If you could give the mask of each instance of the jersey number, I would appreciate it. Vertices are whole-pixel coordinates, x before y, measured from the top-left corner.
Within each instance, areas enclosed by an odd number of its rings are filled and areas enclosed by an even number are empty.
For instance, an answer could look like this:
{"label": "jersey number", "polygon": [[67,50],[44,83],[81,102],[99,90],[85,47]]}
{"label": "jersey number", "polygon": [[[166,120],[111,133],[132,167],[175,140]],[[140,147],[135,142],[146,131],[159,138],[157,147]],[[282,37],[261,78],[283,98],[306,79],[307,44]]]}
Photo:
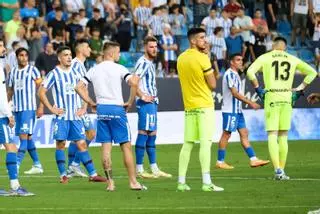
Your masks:
{"label": "jersey number", "polygon": [[279,80],[279,76],[281,80],[286,81],[289,79],[290,74],[289,70],[290,71],[291,66],[289,62],[285,61],[281,62],[280,65],[282,69],[283,67],[282,71],[283,71],[281,75],[279,75],[279,65],[279,61],[275,61],[272,63],[272,67],[275,67],[275,80]]}

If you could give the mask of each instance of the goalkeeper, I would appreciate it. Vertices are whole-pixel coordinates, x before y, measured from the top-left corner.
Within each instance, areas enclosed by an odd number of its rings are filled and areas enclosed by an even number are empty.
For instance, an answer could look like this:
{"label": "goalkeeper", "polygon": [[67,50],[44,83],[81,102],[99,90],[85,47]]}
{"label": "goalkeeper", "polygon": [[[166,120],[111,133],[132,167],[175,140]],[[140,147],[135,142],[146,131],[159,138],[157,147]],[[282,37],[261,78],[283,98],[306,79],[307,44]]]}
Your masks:
{"label": "goalkeeper", "polygon": [[[276,180],[290,180],[289,176],[286,175],[284,171],[288,152],[288,131],[291,125],[291,121],[292,107],[295,101],[301,96],[304,89],[308,85],[313,81],[317,74],[313,68],[301,60],[291,55],[286,52],[287,41],[281,37],[276,37],[273,43],[272,51],[262,55],[248,68],[247,74],[260,98],[264,101],[266,130],[268,133],[268,145],[270,156],[274,166]],[[299,70],[302,74],[306,76],[301,84],[296,88],[292,89],[294,77],[296,70]],[[256,75],[254,74],[262,70],[265,89],[260,88]]]}

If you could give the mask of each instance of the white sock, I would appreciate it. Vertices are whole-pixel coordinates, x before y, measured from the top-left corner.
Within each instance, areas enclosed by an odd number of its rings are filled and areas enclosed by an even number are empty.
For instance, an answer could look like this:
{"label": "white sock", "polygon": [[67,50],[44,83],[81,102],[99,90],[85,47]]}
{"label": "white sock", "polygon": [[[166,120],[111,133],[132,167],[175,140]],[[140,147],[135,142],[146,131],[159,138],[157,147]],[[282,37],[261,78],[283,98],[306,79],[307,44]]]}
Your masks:
{"label": "white sock", "polygon": [[208,171],[207,173],[203,173],[202,177],[203,183],[203,184],[207,184],[207,185],[212,183],[210,174]]}
{"label": "white sock", "polygon": [[151,171],[154,173],[158,172],[159,170],[159,169],[156,163],[152,164],[150,164]]}
{"label": "white sock", "polygon": [[249,159],[252,161],[254,161],[258,159],[256,158],[258,157],[254,156]]}
{"label": "white sock", "polygon": [[217,163],[220,164],[224,163],[224,161],[221,161],[217,160]]}
{"label": "white sock", "polygon": [[10,185],[11,189],[16,190],[20,187],[20,185],[18,179],[12,179],[14,180],[10,180]]}
{"label": "white sock", "polygon": [[73,161],[71,164],[72,166],[76,166],[77,167],[81,165]]}
{"label": "white sock", "polygon": [[140,173],[144,172],[143,164],[137,164],[136,166],[136,170],[139,174]]}
{"label": "white sock", "polygon": [[39,164],[35,164],[34,167],[38,168],[42,168],[42,166],[39,162]]}
{"label": "white sock", "polygon": [[178,179],[178,183],[185,184],[186,182],[186,177],[184,176],[179,176]]}

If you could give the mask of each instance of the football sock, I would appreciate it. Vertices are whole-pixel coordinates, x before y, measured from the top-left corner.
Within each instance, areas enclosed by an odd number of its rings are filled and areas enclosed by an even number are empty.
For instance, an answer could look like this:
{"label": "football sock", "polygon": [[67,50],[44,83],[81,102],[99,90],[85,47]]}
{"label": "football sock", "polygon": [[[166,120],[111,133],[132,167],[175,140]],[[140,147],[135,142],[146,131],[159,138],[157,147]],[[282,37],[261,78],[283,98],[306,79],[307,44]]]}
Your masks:
{"label": "football sock", "polygon": [[138,134],[136,141],[135,149],[136,159],[136,164],[142,165],[143,163],[145,148],[146,142],[148,138],[148,135],[140,134]]}
{"label": "football sock", "polygon": [[226,150],[224,149],[218,149],[218,161],[219,163],[223,163],[224,162]]}
{"label": "football sock", "polygon": [[245,149],[244,147],[245,151],[250,159],[251,160],[256,160],[257,159],[253,148],[250,146],[246,148]]}
{"label": "football sock", "polygon": [[268,134],[268,143],[269,153],[275,170],[279,168],[279,146],[277,141],[278,139],[276,138],[278,138],[277,134]]}
{"label": "football sock", "polygon": [[[77,150],[75,154],[73,162],[71,164],[75,166],[79,166],[81,161],[79,157],[78,150]],[[89,148],[89,146],[92,141],[93,140],[86,139],[87,148],[88,146]]]}
{"label": "football sock", "polygon": [[154,164],[150,164],[151,171],[154,173],[158,172],[159,170],[159,169],[156,163],[152,163]]}
{"label": "football sock", "polygon": [[96,175],[96,171],[93,164],[92,160],[88,151],[84,151],[82,152],[78,151],[79,155],[79,157],[81,161],[85,167],[87,171],[90,176],[94,176]]}
{"label": "football sock", "polygon": [[206,172],[208,173],[203,173],[202,176],[202,180],[203,184],[207,184],[208,185],[212,183],[211,179],[210,172]]}
{"label": "football sock", "polygon": [[27,139],[21,139],[20,137],[20,145],[17,155],[17,164],[20,165],[21,165],[21,163],[23,160],[25,156],[25,153],[27,149],[28,141]]}
{"label": "football sock", "polygon": [[62,176],[66,175],[65,162],[65,157],[64,150],[59,150],[57,149],[55,153],[56,162],[57,164],[60,175],[61,176]]}
{"label": "football sock", "polygon": [[[184,143],[181,149],[179,157],[179,179],[184,177],[184,179],[185,179],[187,171],[190,158],[191,152],[193,148],[194,143],[192,142],[184,142]],[[178,181],[181,183],[185,183],[186,182],[182,182]]]}
{"label": "football sock", "polygon": [[280,168],[283,169],[285,168],[287,158],[288,150],[288,136],[280,136],[278,137],[279,145],[279,158]]}
{"label": "football sock", "polygon": [[31,139],[28,140],[27,148],[31,158],[32,158],[33,162],[33,164],[36,166],[40,166],[41,168],[41,166],[38,155],[35,145],[34,141]]}
{"label": "football sock", "polygon": [[151,164],[155,164],[156,162],[156,147],[155,143],[156,139],[156,135],[149,135],[146,142],[146,149],[149,159],[149,163]]}
{"label": "football sock", "polygon": [[143,164],[136,164],[136,171],[140,173],[144,172]]}
{"label": "football sock", "polygon": [[69,167],[74,160],[75,158],[75,155],[78,150],[77,146],[75,142],[70,142],[68,149],[68,165]]}
{"label": "football sock", "polygon": [[184,176],[179,176],[178,179],[178,183],[185,184],[186,180],[186,177]]}
{"label": "football sock", "polygon": [[200,147],[199,156],[202,173],[208,173],[210,172],[211,156],[211,149],[212,141],[210,140],[200,140]]}
{"label": "football sock", "polygon": [[10,181],[11,180],[16,180],[18,178],[17,167],[17,154],[14,152],[7,152],[6,157],[6,166],[8,173]]}
{"label": "football sock", "polygon": [[17,190],[20,186],[18,179],[12,179],[14,180],[10,180],[10,188],[13,190]]}

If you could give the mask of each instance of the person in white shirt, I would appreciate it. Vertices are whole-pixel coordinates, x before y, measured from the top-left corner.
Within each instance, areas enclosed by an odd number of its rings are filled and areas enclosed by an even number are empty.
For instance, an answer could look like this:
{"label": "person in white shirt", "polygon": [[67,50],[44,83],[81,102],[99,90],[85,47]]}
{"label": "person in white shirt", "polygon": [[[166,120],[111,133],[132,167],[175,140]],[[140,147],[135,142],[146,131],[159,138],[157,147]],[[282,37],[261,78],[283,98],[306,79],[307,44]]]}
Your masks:
{"label": "person in white shirt", "polygon": [[312,4],[311,0],[291,0],[290,9],[290,14],[292,18],[292,23],[293,27],[291,37],[291,46],[295,46],[296,44],[296,32],[299,27],[301,34],[301,46],[306,46],[305,39],[305,35],[307,24],[308,14],[309,10],[311,13]]}
{"label": "person in white shirt", "polygon": [[202,20],[201,25],[203,25],[205,27],[207,36],[209,36],[213,35],[215,27],[222,26],[221,20],[216,16],[216,12],[215,8],[211,8],[209,16],[206,17]]}
{"label": "person in white shirt", "polygon": [[[131,145],[131,136],[126,113],[130,108],[135,99],[138,84],[140,77],[131,74],[126,67],[116,63],[120,57],[120,44],[115,42],[106,42],[103,47],[104,61],[90,69],[86,75],[79,81],[76,87],[76,91],[86,103],[88,103],[91,108],[97,112],[97,129],[96,142],[102,144],[102,160],[104,169],[108,182],[107,191],[115,191],[115,186],[112,174],[111,156],[112,142],[120,144],[121,149],[123,153],[124,164],[128,172],[130,189],[135,190],[144,190],[147,188],[136,181],[136,177],[135,168]],[[131,86],[130,96],[128,101],[124,103],[122,93],[122,82],[123,80]],[[90,82],[93,84],[96,100],[96,104],[89,96],[87,90],[87,86]]]}

